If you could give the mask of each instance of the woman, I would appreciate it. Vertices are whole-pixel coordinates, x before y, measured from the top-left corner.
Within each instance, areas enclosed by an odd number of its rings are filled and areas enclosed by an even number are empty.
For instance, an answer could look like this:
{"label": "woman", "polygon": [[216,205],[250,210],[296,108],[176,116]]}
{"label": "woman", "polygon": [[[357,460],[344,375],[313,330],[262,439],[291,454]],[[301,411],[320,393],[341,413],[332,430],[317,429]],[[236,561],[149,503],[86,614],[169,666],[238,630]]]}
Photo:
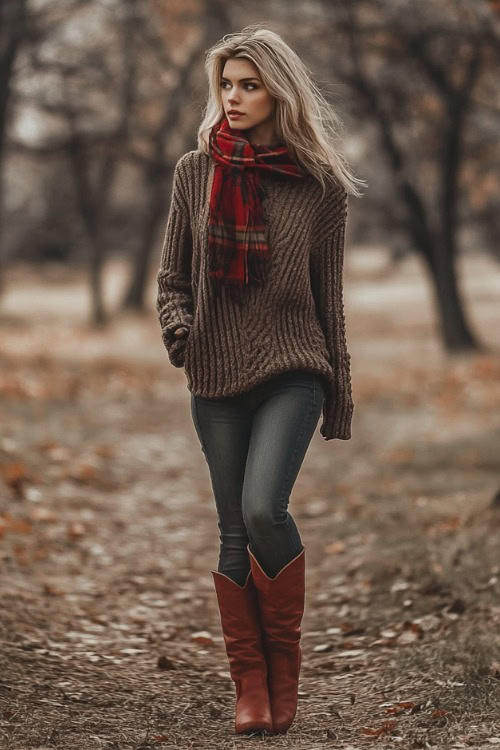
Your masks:
{"label": "woman", "polygon": [[349,356],[346,345],[342,274],[348,191],[358,196],[354,178],[334,144],[338,119],[315,86],[304,64],[278,34],[256,23],[235,34],[228,34],[208,51],[206,66],[209,82],[209,100],[198,133],[198,149],[184,154],[176,163],[169,215],[158,277],[157,307],[164,341],[172,365],[185,368],[194,424],[209,470],[217,510],[220,545],[218,571],[212,571],[231,676],[236,686],[235,733],[287,731],[296,715],[301,653],[300,641],[305,592],[305,548],[288,508],[289,496],[322,411],[321,433],[325,439],[350,439],[353,408]]}

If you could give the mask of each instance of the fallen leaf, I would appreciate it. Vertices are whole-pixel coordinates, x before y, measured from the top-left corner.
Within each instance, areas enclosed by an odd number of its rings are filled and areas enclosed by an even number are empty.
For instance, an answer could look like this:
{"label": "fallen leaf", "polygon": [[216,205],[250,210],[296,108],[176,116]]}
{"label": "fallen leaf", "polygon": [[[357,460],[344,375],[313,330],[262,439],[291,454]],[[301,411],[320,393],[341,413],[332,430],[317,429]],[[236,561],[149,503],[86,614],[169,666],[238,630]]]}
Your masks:
{"label": "fallen leaf", "polygon": [[448,714],[449,712],[443,709],[436,709],[432,712],[431,717],[434,718],[439,718]]}
{"label": "fallen leaf", "polygon": [[207,631],[198,631],[198,632],[191,634],[191,640],[203,645],[209,645],[213,644],[213,639],[212,634]]}
{"label": "fallen leaf", "polygon": [[371,736],[378,736],[391,731],[397,726],[397,721],[393,720],[394,721],[388,721],[383,723],[379,729],[375,729],[366,727],[362,727],[360,731],[363,734]]}

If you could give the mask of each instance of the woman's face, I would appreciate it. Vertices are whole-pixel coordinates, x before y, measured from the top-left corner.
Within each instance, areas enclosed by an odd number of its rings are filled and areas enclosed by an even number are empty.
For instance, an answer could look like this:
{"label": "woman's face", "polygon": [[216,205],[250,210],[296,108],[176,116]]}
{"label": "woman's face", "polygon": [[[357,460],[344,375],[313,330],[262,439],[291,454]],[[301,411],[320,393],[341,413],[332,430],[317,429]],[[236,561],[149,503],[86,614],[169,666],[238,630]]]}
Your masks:
{"label": "woman's face", "polygon": [[[274,100],[264,85],[256,67],[252,62],[241,58],[231,58],[226,61],[220,82],[221,94],[224,110],[231,128],[244,130],[255,127],[266,121],[272,121],[274,116]],[[233,117],[228,113],[233,109],[242,112],[243,116]]]}

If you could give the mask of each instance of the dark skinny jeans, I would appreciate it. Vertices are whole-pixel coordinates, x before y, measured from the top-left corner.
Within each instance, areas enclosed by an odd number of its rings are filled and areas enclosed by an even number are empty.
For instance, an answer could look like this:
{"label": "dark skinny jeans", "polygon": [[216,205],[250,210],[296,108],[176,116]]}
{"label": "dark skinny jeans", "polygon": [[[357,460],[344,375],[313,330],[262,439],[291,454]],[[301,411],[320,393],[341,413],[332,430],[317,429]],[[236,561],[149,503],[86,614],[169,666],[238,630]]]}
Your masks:
{"label": "dark skinny jeans", "polygon": [[191,395],[191,409],[194,425],[208,466],[217,511],[220,545],[218,570],[240,585],[244,584],[250,565],[247,544],[268,576],[273,577],[304,548],[292,515],[287,510],[291,491],[320,417],[325,394],[323,376],[296,370],[278,374],[237,396],[210,398]]}

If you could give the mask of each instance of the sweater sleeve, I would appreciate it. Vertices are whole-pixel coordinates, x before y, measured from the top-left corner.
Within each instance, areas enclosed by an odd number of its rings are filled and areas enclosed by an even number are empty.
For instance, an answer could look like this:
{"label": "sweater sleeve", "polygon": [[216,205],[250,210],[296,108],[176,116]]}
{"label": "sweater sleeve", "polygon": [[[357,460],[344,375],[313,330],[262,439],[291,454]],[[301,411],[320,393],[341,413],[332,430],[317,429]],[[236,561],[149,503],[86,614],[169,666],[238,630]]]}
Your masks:
{"label": "sweater sleeve", "polygon": [[[167,350],[171,363],[176,367],[182,367],[184,363],[184,356],[187,339],[193,320],[193,304],[191,278],[192,239],[189,213],[182,186],[181,158],[175,166],[170,206],[157,278],[158,288],[156,306],[161,328],[163,342]],[[180,328],[185,329],[181,338],[174,334]]]}
{"label": "sweater sleeve", "polygon": [[320,221],[316,244],[311,254],[311,283],[318,316],[325,338],[334,374],[333,383],[328,384],[322,411],[323,417],[320,432],[326,440],[336,438],[347,440],[351,438],[351,423],[354,406],[352,398],[350,356],[347,350],[343,293],[344,244],[347,219],[347,193],[343,187],[335,210],[326,222]]}

